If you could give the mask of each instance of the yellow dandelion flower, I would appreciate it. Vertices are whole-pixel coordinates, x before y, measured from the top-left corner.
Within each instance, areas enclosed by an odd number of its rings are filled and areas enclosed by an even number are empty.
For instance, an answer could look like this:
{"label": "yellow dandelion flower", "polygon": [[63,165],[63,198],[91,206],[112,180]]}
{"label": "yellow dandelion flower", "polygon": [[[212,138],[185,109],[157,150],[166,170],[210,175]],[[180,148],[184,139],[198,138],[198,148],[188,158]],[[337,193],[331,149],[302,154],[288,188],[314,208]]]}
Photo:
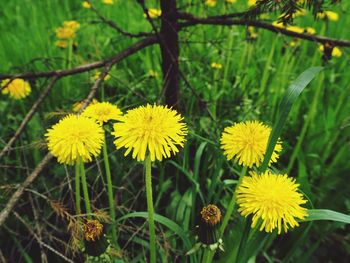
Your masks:
{"label": "yellow dandelion flower", "polygon": [[217,4],[216,0],[205,0],[205,5],[210,6],[208,7],[212,7],[216,6],[216,2]]}
{"label": "yellow dandelion flower", "polygon": [[121,110],[115,105],[114,105],[109,102],[101,102],[91,105],[91,104],[83,111],[82,116],[88,117],[93,119],[95,120],[102,125],[104,122],[108,122],[110,120],[118,120],[122,114]]}
{"label": "yellow dandelion flower", "polygon": [[248,3],[248,7],[251,7],[257,4],[255,3],[258,1],[254,0],[248,0],[247,5]]}
{"label": "yellow dandelion flower", "polygon": [[5,94],[9,94],[10,97],[16,100],[22,99],[26,97],[30,94],[31,90],[30,84],[26,81],[22,79],[16,78],[11,81],[10,79],[6,79],[1,82],[2,87],[6,86],[6,87],[2,89],[2,93]]}
{"label": "yellow dandelion flower", "polygon": [[222,64],[214,62],[211,63],[211,68],[216,69],[221,69],[222,68]]}
{"label": "yellow dandelion flower", "polygon": [[125,156],[129,154],[133,150],[132,157],[142,162],[149,153],[151,161],[160,160],[167,158],[179,151],[178,147],[183,147],[187,133],[186,123],[182,122],[183,118],[178,112],[165,106],[151,105],[147,104],[146,106],[142,106],[128,111],[125,115],[120,118],[120,123],[114,124],[114,132],[111,133],[116,137],[114,143],[118,149],[123,147],[127,148]]}
{"label": "yellow dandelion flower", "polygon": [[305,31],[305,29],[297,26],[287,26],[286,29],[293,32],[298,33],[304,33]]}
{"label": "yellow dandelion flower", "polygon": [[56,34],[56,37],[60,39],[70,39],[75,38],[76,34],[76,30],[73,29],[68,27],[60,27],[55,30]]}
{"label": "yellow dandelion flower", "polygon": [[148,76],[151,78],[157,78],[159,75],[157,71],[153,70],[149,70],[148,72]]}
{"label": "yellow dandelion flower", "polygon": [[272,232],[276,227],[278,230],[279,235],[283,229],[285,233],[289,229],[299,225],[296,219],[304,219],[307,215],[307,209],[299,206],[308,202],[304,199],[302,194],[298,192],[298,188],[299,184],[295,183],[295,180],[285,175],[276,175],[268,171],[260,175],[255,172],[251,172],[251,175],[243,178],[242,182],[236,190],[237,198],[238,210],[241,215],[244,216],[252,215],[252,226],[253,228],[261,221],[260,231]]}
{"label": "yellow dandelion flower", "polygon": [[97,220],[86,220],[88,221],[84,224],[83,228],[85,239],[85,240],[90,241],[95,241],[99,239],[103,233],[103,225]]}
{"label": "yellow dandelion flower", "polygon": [[[93,81],[97,81],[99,78],[101,74],[102,73],[98,71],[93,75],[92,79]],[[105,81],[108,81],[111,77],[109,73],[107,73],[107,74],[104,78]]]}
{"label": "yellow dandelion flower", "polygon": [[63,48],[67,48],[68,45],[68,41],[63,40],[59,40],[55,42],[55,45],[58,47]]}
{"label": "yellow dandelion flower", "polygon": [[317,14],[317,16],[318,18],[327,20],[332,21],[338,21],[339,17],[339,16],[336,12],[330,11],[324,11]]}
{"label": "yellow dandelion flower", "polygon": [[[148,10],[148,14],[151,19],[154,19],[160,17],[162,13],[160,9],[153,8],[149,8]],[[144,17],[147,17],[146,13],[145,15],[144,13]]]}
{"label": "yellow dandelion flower", "polygon": [[76,31],[77,30],[80,28],[80,23],[78,23],[78,22],[74,20],[69,20],[71,21],[64,21],[63,23],[63,27],[65,28],[69,28]]}
{"label": "yellow dandelion flower", "polygon": [[[337,47],[333,47],[331,56],[334,57],[341,57],[342,55],[342,51]],[[319,51],[324,52],[324,45],[320,45],[319,47]]]}
{"label": "yellow dandelion flower", "polygon": [[315,34],[316,32],[316,30],[314,28],[310,27],[306,27],[305,32],[306,33],[311,34]]}
{"label": "yellow dandelion flower", "polygon": [[102,2],[106,5],[113,5],[114,3],[114,1],[112,0],[102,0]]}
{"label": "yellow dandelion flower", "polygon": [[[221,147],[224,151],[224,155],[226,156],[228,160],[235,158],[235,161],[239,164],[244,166],[251,167],[254,165],[259,166],[263,160],[266,150],[268,142],[269,137],[271,132],[271,128],[258,121],[247,121],[245,122],[241,122],[225,128],[221,138]],[[272,154],[270,162],[276,162],[279,155],[279,153],[282,149],[281,143],[282,142],[278,141]]]}
{"label": "yellow dandelion flower", "polygon": [[[84,101],[79,101],[73,104],[72,109],[72,111],[76,113],[79,112],[86,101],[87,100],[82,100]],[[99,102],[95,99],[93,99],[90,104],[91,105],[98,103]]]}
{"label": "yellow dandelion flower", "polygon": [[91,7],[90,3],[86,1],[85,0],[82,4],[82,7],[88,9],[92,8]]}
{"label": "yellow dandelion flower", "polygon": [[225,0],[225,2],[232,4],[237,2],[237,0]]}
{"label": "yellow dandelion flower", "polygon": [[101,150],[101,148],[104,142],[104,133],[103,128],[92,119],[82,116],[70,114],[62,119],[50,128],[45,135],[48,144],[48,148],[52,155],[58,158],[58,163],[73,164],[80,159],[84,162],[88,162],[92,160],[92,156],[98,156]]}

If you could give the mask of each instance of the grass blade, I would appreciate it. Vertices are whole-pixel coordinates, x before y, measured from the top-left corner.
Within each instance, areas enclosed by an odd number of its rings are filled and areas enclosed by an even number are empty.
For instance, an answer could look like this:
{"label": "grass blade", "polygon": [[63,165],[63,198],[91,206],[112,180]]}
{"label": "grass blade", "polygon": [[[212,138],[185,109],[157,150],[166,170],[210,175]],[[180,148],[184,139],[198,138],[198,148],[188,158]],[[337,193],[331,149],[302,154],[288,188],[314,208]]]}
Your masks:
{"label": "grass blade", "polygon": [[262,173],[267,169],[270,159],[276,144],[281,133],[284,125],[290,112],[292,106],[298,97],[304,89],[311,81],[324,67],[311,67],[305,71],[294,81],[292,83],[287,90],[283,98],[279,107],[279,111],[268,142],[267,150],[262,164],[259,169]]}
{"label": "grass blade", "polygon": [[302,221],[308,221],[325,220],[334,221],[343,223],[350,224],[350,215],[348,215],[330,210],[324,209],[309,209],[308,212],[309,216]]}

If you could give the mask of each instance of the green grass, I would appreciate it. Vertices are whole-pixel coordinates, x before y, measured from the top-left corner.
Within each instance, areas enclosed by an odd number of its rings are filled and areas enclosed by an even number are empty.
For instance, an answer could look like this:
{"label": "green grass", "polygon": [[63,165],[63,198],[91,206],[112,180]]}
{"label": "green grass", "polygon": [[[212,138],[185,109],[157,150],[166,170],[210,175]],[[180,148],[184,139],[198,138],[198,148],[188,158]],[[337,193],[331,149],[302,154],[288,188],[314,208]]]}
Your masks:
{"label": "green grass", "polygon": [[[346,214],[350,213],[350,188],[347,180],[350,169],[349,154],[350,77],[349,50],[342,48],[343,55],[324,65],[316,43],[301,41],[297,47],[288,46],[292,38],[257,29],[257,41],[246,41],[246,27],[196,26],[180,32],[180,60],[181,70],[189,84],[209,105],[205,108],[182,79],[180,110],[189,126],[190,131],[184,148],[177,157],[154,164],[152,171],[159,260],[171,262],[176,258],[185,263],[184,255],[195,243],[195,228],[198,223],[200,208],[209,203],[215,203],[223,210],[228,205],[241,168],[223,156],[219,142],[223,128],[238,121],[257,119],[273,126],[277,119],[279,105],[288,87],[303,71],[312,66],[325,66],[324,70],[316,77],[295,102],[280,136],[284,149],[279,162],[273,167],[296,178],[302,190],[316,208],[333,210]],[[122,36],[102,23],[97,23],[98,19],[91,11],[81,7],[81,1],[60,0],[3,2],[0,12],[0,73],[15,73],[29,71],[44,71],[64,68],[67,64],[67,50],[55,46],[55,29],[66,20],[77,20],[81,25],[76,38],[78,45],[72,56],[71,67],[109,57],[121,51],[138,40]],[[4,207],[15,186],[23,180],[45,155],[44,136],[46,129],[71,110],[72,104],[85,98],[94,82],[90,78],[96,71],[73,76],[59,81],[45,100],[12,151],[1,163],[1,177],[0,208]],[[346,262],[350,258],[349,227],[342,223],[318,222],[305,223],[287,235],[268,237],[257,231],[248,241],[244,258],[256,257],[256,262],[276,262],[276,260],[289,259],[293,262]],[[107,140],[117,211],[119,237],[118,241],[128,260],[144,261],[148,254],[148,228],[144,220],[147,211],[142,165],[114,148],[112,136],[108,135]],[[117,104],[125,111],[136,106],[163,100],[159,46],[154,45],[116,64],[111,71],[112,78],[103,84],[105,99]],[[36,209],[40,213],[43,241],[64,254],[70,237],[66,221],[59,218],[45,200],[27,191],[14,210],[29,221],[36,233],[32,209]],[[70,213],[74,214],[74,167],[65,167],[52,161],[31,188],[53,200],[59,200]],[[11,217],[0,231],[1,236],[12,236],[0,241],[0,249],[10,262],[40,262],[39,248],[20,222]],[[25,115],[44,87],[45,79],[31,81],[33,92],[23,101],[14,101],[0,94],[0,143],[1,149],[11,137]],[[109,7],[96,0],[95,5],[105,16],[114,21],[123,29],[134,33],[152,30],[135,1],[117,1]],[[341,15],[338,22],[314,21],[311,14],[295,19],[296,25],[311,26],[323,35],[336,38],[350,39],[350,17],[346,12],[350,7],[346,0],[341,6],[331,7]],[[102,157],[86,166],[91,202],[95,208],[108,211],[108,201],[104,179]],[[235,213],[224,236],[225,252],[217,259],[221,262],[230,262],[235,258],[244,226],[243,218]],[[179,4],[187,12],[202,16],[246,10],[245,4],[224,5],[222,0],[215,8],[209,8],[197,1],[182,0]],[[201,255],[199,251],[186,259],[192,262],[199,262]],[[222,63],[222,70],[215,70],[209,66],[213,62]],[[160,75],[154,79],[148,76],[149,70],[154,70]],[[54,262],[60,262],[60,258],[46,250]],[[157,1],[147,1],[148,7],[157,7]],[[101,100],[101,91],[96,98]],[[272,22],[277,15],[271,15]],[[32,206],[29,197],[34,200]]]}

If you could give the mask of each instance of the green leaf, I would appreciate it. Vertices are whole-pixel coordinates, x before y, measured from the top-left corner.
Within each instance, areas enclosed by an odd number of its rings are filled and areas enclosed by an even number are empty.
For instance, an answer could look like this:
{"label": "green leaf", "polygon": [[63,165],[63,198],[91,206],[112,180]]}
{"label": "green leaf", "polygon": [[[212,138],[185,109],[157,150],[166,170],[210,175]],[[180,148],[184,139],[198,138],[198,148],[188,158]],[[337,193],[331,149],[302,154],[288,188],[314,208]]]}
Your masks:
{"label": "green leaf", "polygon": [[350,215],[348,215],[330,210],[322,209],[312,209],[308,210],[308,217],[303,220],[304,221],[308,221],[325,220],[334,221],[343,223],[350,224]]}
{"label": "green leaf", "polygon": [[[179,236],[182,240],[187,250],[191,249],[191,243],[187,236],[185,231],[177,224],[173,221],[161,215],[157,214],[155,214],[155,221],[156,221],[162,224],[167,227]],[[117,220],[118,222],[129,218],[143,218],[147,219],[148,217],[148,212],[133,212],[123,216]]]}
{"label": "green leaf", "polygon": [[275,123],[272,130],[269,140],[266,153],[262,164],[259,169],[263,173],[267,168],[274,149],[279,137],[280,137],[283,128],[289,114],[292,106],[298,97],[304,89],[311,81],[324,67],[311,67],[302,73],[296,80],[292,82],[285,94],[281,102]]}

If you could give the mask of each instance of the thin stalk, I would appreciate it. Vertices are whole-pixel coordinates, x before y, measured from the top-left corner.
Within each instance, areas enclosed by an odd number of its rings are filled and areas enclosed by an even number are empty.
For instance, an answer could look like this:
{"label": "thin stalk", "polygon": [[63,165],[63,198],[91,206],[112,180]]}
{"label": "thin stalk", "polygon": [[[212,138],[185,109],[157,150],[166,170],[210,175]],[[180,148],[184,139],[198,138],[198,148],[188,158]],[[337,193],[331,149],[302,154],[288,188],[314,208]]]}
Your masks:
{"label": "thin stalk", "polygon": [[75,165],[75,196],[76,212],[78,215],[81,214],[80,196],[80,162],[77,162]]}
{"label": "thin stalk", "polygon": [[204,251],[202,261],[204,263],[208,262],[211,252],[209,249],[210,248],[205,248]]}
{"label": "thin stalk", "polygon": [[[222,223],[219,231],[220,235],[220,237],[222,237],[227,226],[230,218],[231,218],[236,202],[236,191],[234,191],[226,212]],[[238,183],[237,182],[236,189],[238,188],[241,183],[243,178],[246,174],[247,170],[247,167],[244,166],[241,172]],[[208,256],[203,262],[208,263],[212,262],[213,256],[214,258],[215,251],[209,251]]]}
{"label": "thin stalk", "polygon": [[[222,223],[220,229],[220,233],[221,237],[224,233],[225,229],[226,228],[230,218],[231,218],[236,202],[236,191],[233,192],[232,197],[226,212]],[[243,178],[245,175],[247,171],[247,167],[244,166],[241,172],[238,183],[237,182],[236,189],[238,188],[241,183]]]}
{"label": "thin stalk", "polygon": [[149,155],[148,154],[145,160],[145,173],[146,193],[147,200],[148,216],[149,227],[150,245],[150,263],[155,263],[156,261],[155,231],[154,218],[154,209],[153,205],[152,188],[151,164],[151,160]]}
{"label": "thin stalk", "polygon": [[107,149],[106,140],[105,141],[103,147],[103,156],[105,168],[107,183],[108,196],[110,217],[113,223],[112,232],[112,240],[113,244],[117,245],[117,234],[115,222],[116,215],[115,214],[114,196],[113,193],[112,182],[110,168]]}
{"label": "thin stalk", "polygon": [[88,193],[88,189],[87,185],[85,171],[84,164],[80,159],[80,168],[82,184],[84,198],[86,211],[87,217],[88,219],[92,219],[92,212],[90,204],[89,194]]}

